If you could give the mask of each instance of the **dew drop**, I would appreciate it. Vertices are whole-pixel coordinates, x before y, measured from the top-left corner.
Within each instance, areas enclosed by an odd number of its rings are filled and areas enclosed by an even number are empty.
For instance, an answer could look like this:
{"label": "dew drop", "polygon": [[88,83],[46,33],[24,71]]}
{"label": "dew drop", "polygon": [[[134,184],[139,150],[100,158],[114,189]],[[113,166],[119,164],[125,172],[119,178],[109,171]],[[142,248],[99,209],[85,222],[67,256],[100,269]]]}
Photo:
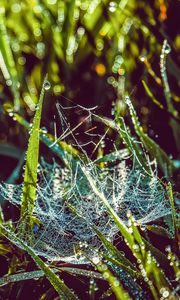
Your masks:
{"label": "dew drop", "polygon": [[171,47],[167,42],[164,49],[164,51],[167,55],[168,54],[171,52]]}
{"label": "dew drop", "polygon": [[103,275],[104,279],[108,279],[109,277],[109,273],[108,272],[104,272]]}
{"label": "dew drop", "polygon": [[100,261],[99,257],[93,257],[93,259],[92,260],[95,265],[96,265],[100,263]]}
{"label": "dew drop", "polygon": [[7,86],[11,86],[12,84],[12,80],[8,79],[7,81],[6,79],[6,84]]}
{"label": "dew drop", "polygon": [[141,62],[144,62],[146,58],[144,56],[140,56],[139,58]]}
{"label": "dew drop", "polygon": [[42,127],[41,130],[43,134],[46,134],[48,131],[46,127]]}
{"label": "dew drop", "polygon": [[44,83],[44,89],[46,90],[48,90],[52,87],[51,86],[50,82],[46,80]]}
{"label": "dew drop", "polygon": [[169,296],[169,290],[168,292],[167,290],[163,292],[163,297],[166,298]]}
{"label": "dew drop", "polygon": [[113,282],[113,286],[116,287],[118,287],[120,284],[118,280],[116,278]]}

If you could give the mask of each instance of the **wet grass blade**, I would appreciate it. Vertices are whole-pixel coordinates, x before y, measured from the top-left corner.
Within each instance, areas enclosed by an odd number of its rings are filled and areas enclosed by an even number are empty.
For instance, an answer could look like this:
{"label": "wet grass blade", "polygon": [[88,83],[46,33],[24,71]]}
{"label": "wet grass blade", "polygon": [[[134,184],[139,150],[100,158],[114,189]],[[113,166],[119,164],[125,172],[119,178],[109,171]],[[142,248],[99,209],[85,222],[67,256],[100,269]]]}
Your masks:
{"label": "wet grass blade", "polygon": [[103,262],[101,260],[96,263],[91,262],[95,267],[103,276],[109,284],[116,297],[117,300],[129,300],[131,299],[128,293],[128,292],[125,291],[123,287],[119,281],[113,274],[109,269],[107,265]]}
{"label": "wet grass blade", "polygon": [[12,92],[14,96],[14,111],[18,111],[20,107],[19,95],[18,86],[18,76],[11,48],[9,42],[9,40],[4,23],[4,13],[1,9],[0,16],[0,67],[1,69],[6,82],[8,81],[8,83],[11,88]]}
{"label": "wet grass blade", "polygon": [[169,181],[168,187],[169,191],[169,197],[171,206],[172,214],[171,212],[172,217],[173,231],[174,234],[178,233],[177,232],[177,226],[176,215],[176,211],[174,203],[174,199],[173,194],[172,185]]}
{"label": "wet grass blade", "polygon": [[[38,279],[44,276],[46,276],[45,275],[44,271],[40,270],[34,270],[36,271],[17,273],[19,274],[6,275],[0,278],[0,286],[3,286],[9,283],[22,281],[32,279]],[[57,270],[56,268],[50,269],[55,273],[57,273],[62,271],[66,272],[70,274],[75,274],[83,276],[93,278],[102,279],[104,280],[103,276],[100,273],[77,268],[63,267],[59,267]],[[0,246],[0,252],[1,250],[1,244]]]}
{"label": "wet grass blade", "polygon": [[105,254],[107,260],[109,260],[108,257],[109,254],[111,258],[112,258],[118,262],[118,266],[120,267],[129,273],[134,276],[139,276],[140,274],[138,269],[122,254],[121,253],[111,242],[107,240],[107,239],[97,228],[93,227],[93,228],[97,235],[104,245],[108,252],[108,253],[107,257]]}
{"label": "wet grass blade", "polygon": [[28,144],[28,150],[27,148],[26,158],[24,178],[22,193],[21,209],[20,214],[21,219],[19,231],[20,230],[23,236],[26,233],[32,230],[33,223],[31,219],[35,201],[36,197],[37,170],[38,165],[39,153],[39,134],[41,117],[42,111],[42,107],[45,91],[45,84],[48,78],[45,78],[42,88],[39,100],[34,117],[30,136]]}
{"label": "wet grass blade", "polygon": [[154,96],[148,86],[144,80],[142,80],[142,83],[145,90],[147,94],[151,99],[160,109],[164,109],[164,107]]}
{"label": "wet grass blade", "polygon": [[127,159],[129,157],[130,153],[128,150],[129,149],[123,149],[119,150],[118,152],[118,150],[114,152],[111,152],[111,153],[98,158],[95,161],[94,159],[94,163],[98,163],[105,162],[113,163],[115,161],[123,159]]}

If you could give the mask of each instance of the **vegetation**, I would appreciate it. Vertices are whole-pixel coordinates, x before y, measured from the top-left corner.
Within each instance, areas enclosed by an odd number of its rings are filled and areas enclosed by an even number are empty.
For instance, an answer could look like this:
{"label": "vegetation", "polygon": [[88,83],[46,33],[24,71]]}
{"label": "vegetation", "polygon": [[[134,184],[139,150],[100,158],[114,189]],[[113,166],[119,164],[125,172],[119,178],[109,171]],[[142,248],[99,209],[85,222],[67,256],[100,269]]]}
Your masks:
{"label": "vegetation", "polygon": [[25,298],[42,300],[55,299],[156,299],[179,299],[178,231],[179,227],[178,207],[179,203],[180,133],[180,124],[178,86],[180,71],[178,67],[178,50],[180,39],[175,25],[178,20],[175,13],[180,1],[110,1],[86,0],[2,1],[0,5],[0,127],[0,160],[1,166],[0,181],[1,208],[0,221],[0,299],[15,299],[20,300]]}

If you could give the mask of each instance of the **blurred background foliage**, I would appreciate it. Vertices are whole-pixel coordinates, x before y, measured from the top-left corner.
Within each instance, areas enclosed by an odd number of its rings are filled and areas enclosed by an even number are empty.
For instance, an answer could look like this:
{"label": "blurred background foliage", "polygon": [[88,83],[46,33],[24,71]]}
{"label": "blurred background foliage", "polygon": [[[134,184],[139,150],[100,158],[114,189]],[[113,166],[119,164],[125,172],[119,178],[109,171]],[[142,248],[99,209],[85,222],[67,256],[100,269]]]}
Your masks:
{"label": "blurred background foliage", "polygon": [[[12,119],[14,110],[28,121],[31,121],[40,92],[41,86],[46,73],[51,84],[51,88],[46,97],[43,111],[42,126],[46,127],[50,133],[54,133],[54,119],[60,125],[55,104],[58,102],[68,106],[77,103],[86,107],[98,106],[97,112],[110,118],[115,104],[119,115],[127,117],[127,108],[123,98],[126,93],[130,94],[144,129],[167,153],[175,159],[179,159],[179,152],[180,148],[178,136],[179,130],[179,119],[178,112],[180,105],[178,94],[180,71],[178,67],[179,58],[180,36],[178,32],[178,9],[180,5],[179,1],[150,0],[146,1],[123,0],[119,1],[100,0],[68,0],[64,1],[52,0],[40,1],[36,0],[6,1],[1,0],[0,5],[0,65],[1,69],[0,78],[0,144],[0,164],[6,166],[0,179],[7,179],[26,148],[28,137],[28,131]],[[171,92],[171,112],[168,108],[161,77],[160,66],[160,58],[163,40],[167,39],[171,47],[171,52],[167,58],[167,71]],[[81,116],[77,117],[72,109],[69,117],[76,123],[81,121]],[[175,125],[171,123],[173,117]]]}

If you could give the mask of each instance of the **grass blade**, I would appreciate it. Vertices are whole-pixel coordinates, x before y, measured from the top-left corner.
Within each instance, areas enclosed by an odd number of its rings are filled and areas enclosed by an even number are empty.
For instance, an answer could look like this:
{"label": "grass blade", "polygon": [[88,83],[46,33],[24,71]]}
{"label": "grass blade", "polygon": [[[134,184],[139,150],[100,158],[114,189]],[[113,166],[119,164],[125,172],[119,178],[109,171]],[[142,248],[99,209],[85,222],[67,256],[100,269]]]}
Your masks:
{"label": "grass blade", "polygon": [[22,194],[21,210],[20,215],[21,219],[20,228],[19,228],[23,236],[26,231],[27,234],[29,230],[31,231],[33,225],[31,219],[35,201],[36,197],[37,170],[38,165],[39,151],[39,137],[40,123],[42,111],[42,105],[44,97],[45,91],[45,85],[48,78],[45,78],[42,88],[38,104],[36,110],[32,126],[32,131],[29,140],[27,152],[26,156],[26,160],[24,178]]}
{"label": "grass blade", "polygon": [[[119,265],[123,269],[129,273],[134,276],[139,276],[140,274],[139,272],[133,264],[123,255],[121,253],[111,242],[107,240],[107,239],[97,228],[93,228],[99,238],[103,243],[107,250],[111,258],[118,261]],[[108,260],[108,256],[106,256],[107,261]]]}
{"label": "grass blade", "polygon": [[176,215],[176,211],[174,203],[174,199],[173,194],[172,185],[169,181],[168,187],[169,191],[169,197],[171,206],[172,214],[172,219],[173,229],[173,233],[176,234],[177,232],[177,226]]}
{"label": "grass blade", "polygon": [[[0,287],[5,285],[9,283],[22,281],[32,279],[38,279],[46,275],[45,274],[42,270],[36,270],[34,271],[26,272],[9,275],[6,275],[0,278]],[[85,270],[77,268],[63,267],[58,267],[58,269],[55,268],[51,269],[54,273],[57,273],[63,271],[71,274],[75,274],[92,278],[103,279],[104,279],[102,275],[100,273],[92,271]],[[7,253],[7,252],[8,251],[4,252]],[[0,249],[1,251],[1,247]]]}
{"label": "grass blade", "polygon": [[15,63],[11,49],[9,42],[8,36],[6,30],[6,28],[4,24],[4,13],[1,8],[0,17],[0,67],[1,69],[6,82],[9,81],[9,84],[11,88],[12,92],[14,96],[14,111],[18,111],[20,107],[19,95],[18,86],[18,76],[16,68]]}
{"label": "grass blade", "polygon": [[106,264],[100,260],[96,262],[91,261],[93,262],[92,263],[103,276],[109,284],[116,297],[117,300],[130,300],[130,298],[129,294],[125,291],[123,287],[119,281],[112,273],[108,268]]}

